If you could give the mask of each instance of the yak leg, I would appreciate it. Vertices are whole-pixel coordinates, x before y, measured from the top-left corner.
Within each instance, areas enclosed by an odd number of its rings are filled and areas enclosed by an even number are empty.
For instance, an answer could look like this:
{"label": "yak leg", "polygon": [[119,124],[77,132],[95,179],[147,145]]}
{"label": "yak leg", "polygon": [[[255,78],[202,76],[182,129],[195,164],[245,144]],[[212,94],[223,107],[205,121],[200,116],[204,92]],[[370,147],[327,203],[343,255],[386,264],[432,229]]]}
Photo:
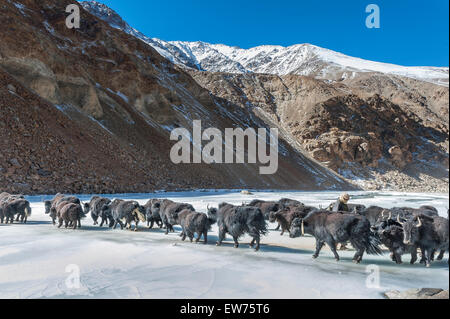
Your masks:
{"label": "yak leg", "polygon": [[337,246],[335,242],[333,240],[329,240],[327,243],[330,248],[332,251],[335,257],[336,261],[340,261],[340,258],[337,252],[337,247],[335,246]]}
{"label": "yak leg", "polygon": [[364,254],[365,249],[360,249],[360,248],[358,249],[357,247],[357,253],[356,251],[355,255],[353,259],[353,262],[358,264],[361,263],[362,259],[362,258]]}
{"label": "yak leg", "polygon": [[239,248],[239,246],[238,237],[233,236],[233,240],[235,244],[234,247],[235,248]]}
{"label": "yak leg", "polygon": [[252,240],[256,241],[256,244],[255,251],[259,251],[260,249],[260,238],[259,234]]}
{"label": "yak leg", "polygon": [[421,258],[420,263],[422,264],[426,264],[427,259],[426,254],[426,253],[425,249],[421,248],[420,249],[421,253],[419,254],[421,254]]}
{"label": "yak leg", "polygon": [[401,264],[403,263],[402,261],[402,257],[401,253],[400,253],[395,250],[392,252],[393,256],[393,261],[397,263],[397,264]]}
{"label": "yak leg", "polygon": [[317,259],[319,256],[320,252],[324,246],[326,244],[322,241],[318,240],[316,240],[316,250],[314,255],[313,256],[314,259]]}
{"label": "yak leg", "polygon": [[275,230],[276,231],[280,230],[281,226],[281,225],[279,222],[278,225]]}
{"label": "yak leg", "polygon": [[203,233],[204,239],[204,244],[205,246],[208,242],[208,231],[206,231]]}
{"label": "yak leg", "polygon": [[415,246],[411,251],[411,259],[410,264],[415,264],[415,262],[416,262],[418,258],[417,257],[417,249]]}
{"label": "yak leg", "polygon": [[79,218],[78,221],[78,228],[81,228],[81,218]]}
{"label": "yak leg", "polygon": [[438,262],[439,261],[443,260],[445,252],[445,250],[441,250],[439,256],[437,258]]}
{"label": "yak leg", "polygon": [[168,235],[171,230],[171,225],[166,221],[164,221],[165,228],[165,230],[166,228],[165,235]]}
{"label": "yak leg", "polygon": [[20,217],[20,214],[18,214],[16,218],[16,222],[18,222]]}
{"label": "yak leg", "polygon": [[197,245],[200,241],[202,236],[202,232],[198,232],[198,234],[197,232],[198,236],[196,240]]}
{"label": "yak leg", "polygon": [[73,226],[73,229],[76,230],[78,225],[78,221],[76,220],[72,222]]}
{"label": "yak leg", "polygon": [[425,250],[426,258],[426,266],[427,268],[431,267],[431,263],[433,260],[434,250],[429,248]]}
{"label": "yak leg", "polygon": [[226,230],[222,227],[220,228],[219,229],[219,239],[216,245],[219,246],[221,246],[223,241],[226,237]]}
{"label": "yak leg", "polygon": [[60,217],[59,222],[58,228],[61,228],[63,224],[63,219],[61,218]]}

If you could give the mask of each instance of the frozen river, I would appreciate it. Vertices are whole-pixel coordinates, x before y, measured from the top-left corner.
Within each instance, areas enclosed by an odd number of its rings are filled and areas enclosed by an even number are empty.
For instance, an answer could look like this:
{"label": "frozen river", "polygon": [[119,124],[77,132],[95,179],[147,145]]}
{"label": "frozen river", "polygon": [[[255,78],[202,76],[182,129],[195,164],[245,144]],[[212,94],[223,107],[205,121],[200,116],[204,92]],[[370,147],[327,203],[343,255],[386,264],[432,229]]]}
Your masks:
{"label": "frozen river", "polygon": [[[342,258],[341,262],[336,262],[328,249],[324,249],[319,259],[312,260],[314,241],[311,237],[292,239],[273,230],[276,225],[270,225],[271,233],[263,238],[261,251],[256,253],[245,244],[250,240],[246,237],[241,239],[241,248],[234,249],[229,237],[225,246],[216,248],[217,228],[213,227],[209,237],[210,242],[207,246],[181,242],[177,234],[164,235],[163,231],[157,229],[135,232],[95,228],[89,216],[82,223],[84,228],[75,231],[55,228],[44,213],[43,201],[52,197],[27,197],[32,203],[33,213],[27,225],[0,225],[0,298],[220,298],[383,298],[382,293],[391,289],[403,290],[411,288],[449,288],[448,254],[442,262],[435,262],[429,270],[420,264],[409,265],[409,256],[404,256],[405,264],[398,266],[391,262],[388,253],[383,256],[365,256],[362,264],[356,265],[351,262],[354,251],[339,252]],[[206,192],[145,194],[133,194],[107,197],[137,200],[143,204],[150,198],[168,198],[178,201],[191,203],[199,211],[205,211],[208,204],[217,206],[222,201],[239,204],[253,199],[276,200],[287,197],[299,200],[308,205],[325,206],[338,197],[338,192],[255,192],[253,196],[245,196],[235,192]],[[353,194],[352,203],[387,207],[432,205],[439,209],[441,215],[447,217],[448,194],[410,194],[396,193],[358,192]],[[82,201],[88,201],[91,196],[81,196]]]}

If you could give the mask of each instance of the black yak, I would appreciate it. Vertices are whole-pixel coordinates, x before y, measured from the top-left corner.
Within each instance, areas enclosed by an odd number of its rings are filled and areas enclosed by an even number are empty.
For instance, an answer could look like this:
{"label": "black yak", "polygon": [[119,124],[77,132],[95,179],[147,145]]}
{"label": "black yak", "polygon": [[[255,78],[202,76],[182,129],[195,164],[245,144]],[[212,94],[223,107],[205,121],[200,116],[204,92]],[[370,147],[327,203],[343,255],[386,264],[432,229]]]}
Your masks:
{"label": "black yak", "polygon": [[179,224],[182,228],[182,232],[181,236],[183,241],[188,237],[192,243],[193,242],[195,234],[197,234],[196,244],[200,241],[202,236],[204,237],[204,244],[207,244],[208,240],[208,232],[213,224],[216,223],[214,219],[208,217],[206,214],[202,213],[195,212],[189,209],[183,209],[180,213],[172,214],[169,220],[170,224],[175,225]]}
{"label": "black yak", "polygon": [[130,231],[132,228],[132,224],[134,221],[135,225],[134,231],[138,231],[138,226],[139,222],[146,222],[145,213],[145,208],[135,201],[117,201],[111,208],[112,218],[113,216],[114,223],[112,227],[115,229],[118,223],[123,230],[126,226]]}
{"label": "black yak", "polygon": [[103,214],[102,208],[106,205],[110,204],[111,200],[110,199],[97,196],[93,196],[95,197],[92,197],[89,203],[85,203],[84,205],[84,209],[85,213],[86,214],[90,213],[91,217],[94,222],[94,225],[98,225],[98,219],[101,218],[101,222],[99,226],[102,227],[105,223],[106,222],[109,226],[112,222],[112,218],[106,214]]}
{"label": "black yak", "polygon": [[423,251],[423,260],[428,268],[430,267],[436,251],[441,251],[438,260],[443,258],[445,252],[449,250],[449,224],[448,219],[441,217],[432,217],[425,215],[418,215],[403,222],[399,215],[398,222],[403,226],[404,240],[404,244],[417,246]]}
{"label": "black yak", "polygon": [[227,233],[232,236],[235,244],[235,248],[239,248],[239,243],[238,241],[240,237],[247,233],[253,238],[250,247],[252,248],[256,245],[255,249],[257,252],[260,248],[260,239],[261,235],[265,235],[267,232],[267,226],[263,214],[259,208],[246,206],[235,206],[225,203],[219,204],[219,209],[211,208],[208,211],[208,216],[213,220],[217,222],[219,229],[219,239],[216,245],[220,246],[225,238]]}
{"label": "black yak", "polygon": [[161,220],[164,225],[166,229],[165,233],[166,235],[170,232],[174,232],[173,225],[169,221],[170,215],[177,214],[183,210],[187,209],[192,211],[196,211],[192,205],[184,203],[177,203],[173,201],[166,199],[162,200],[157,200],[153,203],[151,208],[152,214],[156,215],[156,214],[160,216]]}
{"label": "black yak", "polygon": [[[163,224],[159,211],[161,200],[159,199],[150,199],[144,206],[146,213],[147,225],[149,229],[152,229],[155,223],[158,227],[162,228]],[[155,205],[155,209],[153,211],[152,209],[153,205]]]}
{"label": "black yak", "polygon": [[56,209],[59,222],[58,228],[61,228],[64,222],[65,229],[72,225],[73,229],[81,228],[81,219],[85,218],[85,214],[81,205],[69,202],[64,201],[59,204]]}
{"label": "black yak", "polygon": [[344,244],[349,241],[356,250],[356,253],[353,259],[354,263],[361,263],[364,252],[371,254],[383,254],[379,246],[380,242],[376,235],[371,232],[370,224],[367,218],[356,214],[346,213],[336,213],[320,210],[311,212],[304,218],[298,218],[293,221],[291,226],[290,237],[294,238],[308,234],[314,236],[316,240],[316,250],[312,258],[318,258],[321,250],[326,243],[329,246],[338,262],[340,259],[336,249],[337,244]]}

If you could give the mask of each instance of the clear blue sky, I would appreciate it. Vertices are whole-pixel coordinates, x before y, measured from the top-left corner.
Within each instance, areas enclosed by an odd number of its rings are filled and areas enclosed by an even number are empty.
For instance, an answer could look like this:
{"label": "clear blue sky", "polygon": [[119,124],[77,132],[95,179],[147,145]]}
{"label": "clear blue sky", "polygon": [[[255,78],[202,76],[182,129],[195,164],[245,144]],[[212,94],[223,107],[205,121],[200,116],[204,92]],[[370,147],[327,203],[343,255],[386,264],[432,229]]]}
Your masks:
{"label": "clear blue sky", "polygon": [[[168,1],[122,0],[98,0],[118,12],[128,23],[148,36],[165,40],[200,41],[225,44],[245,48],[266,44],[274,44],[286,46],[301,43],[309,43],[361,58],[404,65],[427,66],[449,66],[449,0],[345,0],[339,1],[317,0],[219,0],[172,0]],[[365,7],[373,2],[381,8],[381,29],[368,29],[365,25],[366,16]]]}

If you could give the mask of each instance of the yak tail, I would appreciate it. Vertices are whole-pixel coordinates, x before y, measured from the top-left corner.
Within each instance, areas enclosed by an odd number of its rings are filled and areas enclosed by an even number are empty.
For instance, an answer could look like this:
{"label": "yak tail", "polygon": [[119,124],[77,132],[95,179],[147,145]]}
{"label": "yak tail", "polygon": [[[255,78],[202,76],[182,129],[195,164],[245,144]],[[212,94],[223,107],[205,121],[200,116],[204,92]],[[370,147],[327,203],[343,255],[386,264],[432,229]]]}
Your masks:
{"label": "yak tail", "polygon": [[258,222],[258,226],[257,229],[258,229],[260,234],[265,236],[266,235],[268,234],[268,229],[266,221],[264,219]]}
{"label": "yak tail", "polygon": [[381,242],[377,235],[376,235],[372,233],[369,236],[369,238],[368,243],[366,248],[366,252],[371,255],[382,255],[383,253],[383,252],[379,246],[381,245]]}
{"label": "yak tail", "polygon": [[32,210],[31,212],[31,208],[28,204],[25,208],[25,212],[27,217],[31,216]]}

